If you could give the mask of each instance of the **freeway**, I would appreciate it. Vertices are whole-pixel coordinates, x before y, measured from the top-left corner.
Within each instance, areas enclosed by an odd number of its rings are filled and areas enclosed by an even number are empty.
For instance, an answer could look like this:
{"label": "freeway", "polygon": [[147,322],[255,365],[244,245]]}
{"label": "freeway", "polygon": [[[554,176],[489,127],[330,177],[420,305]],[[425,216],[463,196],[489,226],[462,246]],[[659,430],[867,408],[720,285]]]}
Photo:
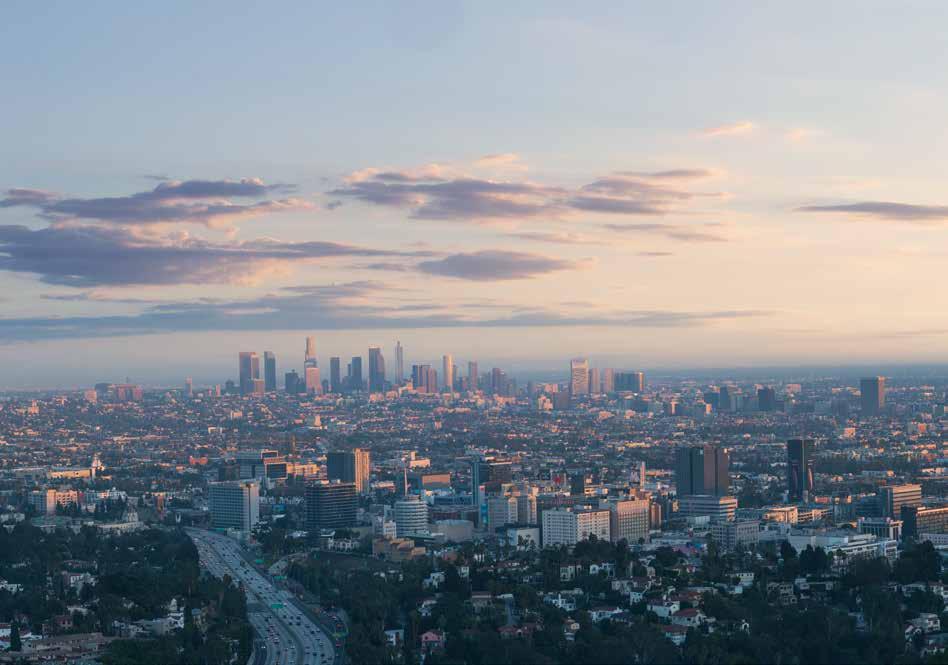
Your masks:
{"label": "freeway", "polygon": [[215,576],[221,578],[226,575],[243,585],[247,599],[248,618],[257,635],[254,665],[332,665],[336,657],[332,639],[302,611],[289,591],[279,589],[245,560],[239,544],[224,535],[199,529],[185,529],[198,549],[202,566]]}

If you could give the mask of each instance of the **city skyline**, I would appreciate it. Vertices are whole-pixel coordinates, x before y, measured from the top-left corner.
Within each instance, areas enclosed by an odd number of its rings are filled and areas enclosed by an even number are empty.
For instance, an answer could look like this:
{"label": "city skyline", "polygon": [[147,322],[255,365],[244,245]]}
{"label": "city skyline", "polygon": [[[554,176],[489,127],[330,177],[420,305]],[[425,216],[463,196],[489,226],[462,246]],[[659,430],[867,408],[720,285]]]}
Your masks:
{"label": "city skyline", "polygon": [[[324,16],[314,8],[294,7],[263,29],[242,13],[209,19],[206,8],[188,6],[173,49],[154,8],[61,7],[52,28],[25,3],[10,6],[0,42],[0,62],[19,99],[2,110],[5,159],[0,168],[0,282],[4,286],[0,362],[19,367],[2,382],[8,388],[87,384],[96,367],[113,376],[160,374],[173,351],[181,375],[218,345],[246,348],[265,333],[280,356],[290,336],[308,330],[334,340],[400,339],[414,349],[476,349],[479,359],[515,358],[535,368],[578,353],[616,358],[609,364],[671,367],[948,362],[948,318],[926,285],[939,283],[945,250],[940,118],[948,107],[939,42],[928,28],[948,16],[942,5],[898,17],[842,2],[829,9],[818,7],[616,8],[593,15],[570,5],[494,9],[484,6],[407,6],[400,12],[345,8]],[[50,121],[35,109],[62,107],[51,93],[96,89],[101,74],[122,93],[72,94],[72,111]],[[254,33],[246,49],[204,49],[205,40]],[[234,67],[268,83],[251,104]],[[95,49],[79,48],[81,27],[105,26]],[[351,25],[365,26],[367,47],[344,38]],[[57,46],[34,60],[21,57],[47,38]],[[488,54],[476,68],[467,61],[474,50]],[[388,110],[387,123],[375,122],[379,106]],[[883,316],[880,301],[898,303]],[[170,74],[193,70],[188,81]]]}

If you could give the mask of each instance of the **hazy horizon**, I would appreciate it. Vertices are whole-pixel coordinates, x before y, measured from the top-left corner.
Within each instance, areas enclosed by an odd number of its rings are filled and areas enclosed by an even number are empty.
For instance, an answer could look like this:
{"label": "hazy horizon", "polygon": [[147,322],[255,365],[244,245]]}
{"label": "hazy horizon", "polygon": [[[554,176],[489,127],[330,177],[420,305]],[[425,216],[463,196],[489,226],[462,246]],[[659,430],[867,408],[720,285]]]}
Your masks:
{"label": "hazy horizon", "polygon": [[303,335],[316,334],[323,363],[381,344],[387,355],[400,335],[410,358],[435,363],[444,352],[504,367],[556,366],[579,354],[602,366],[691,367],[820,364],[948,363],[948,304],[942,292],[948,206],[943,190],[948,71],[941,38],[931,27],[948,20],[948,5],[917,7],[911,13],[883,4],[850,3],[761,6],[603,6],[594,14],[566,2],[527,6],[415,3],[354,7],[286,7],[267,16],[206,6],[58,6],[52,21],[30,3],[11,3],[0,28],[0,72],[16,99],[0,111],[0,285],[0,361],[7,366],[0,388],[78,385],[129,375],[144,384],[236,374],[236,351],[273,349],[286,370],[301,365]]}

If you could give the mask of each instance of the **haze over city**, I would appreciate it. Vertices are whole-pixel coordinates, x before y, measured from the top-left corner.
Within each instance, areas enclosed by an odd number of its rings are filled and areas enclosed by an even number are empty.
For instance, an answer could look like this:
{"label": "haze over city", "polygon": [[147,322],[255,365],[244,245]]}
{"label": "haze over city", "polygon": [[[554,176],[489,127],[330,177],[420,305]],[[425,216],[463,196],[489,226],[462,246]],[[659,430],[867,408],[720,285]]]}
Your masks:
{"label": "haze over city", "polygon": [[889,665],[948,664],[948,217],[948,55],[946,2],[521,2],[34,2],[7,0],[0,10],[0,665]]}
{"label": "haze over city", "polygon": [[209,380],[230,368],[224,355],[248,345],[274,346],[286,356],[299,334],[320,333],[324,347],[347,356],[371,343],[390,347],[398,336],[429,360],[448,350],[548,369],[574,354],[600,354],[618,365],[661,367],[943,362],[948,356],[948,321],[939,284],[946,250],[941,159],[946,101],[941,39],[929,30],[948,10],[935,3],[908,15],[884,4],[649,8],[614,6],[592,13],[567,3],[512,7],[431,3],[337,7],[288,6],[260,21],[256,11],[205,6],[59,6],[45,14],[28,3],[11,3],[0,28],[0,71],[16,97],[2,109],[0,180],[1,361],[17,367],[0,381],[6,388],[72,385],[127,376],[163,381],[204,366]]}

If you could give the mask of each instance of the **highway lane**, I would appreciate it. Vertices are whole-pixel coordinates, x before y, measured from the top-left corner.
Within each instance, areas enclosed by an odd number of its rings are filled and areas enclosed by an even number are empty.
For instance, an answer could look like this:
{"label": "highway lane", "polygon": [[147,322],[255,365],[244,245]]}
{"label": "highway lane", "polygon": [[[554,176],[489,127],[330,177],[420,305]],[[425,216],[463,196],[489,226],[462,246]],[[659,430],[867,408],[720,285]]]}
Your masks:
{"label": "highway lane", "polygon": [[243,585],[248,602],[248,618],[257,634],[259,649],[254,665],[333,665],[335,655],[332,639],[300,609],[290,592],[276,588],[271,582],[246,561],[237,542],[219,533],[190,528],[187,532],[197,546],[203,566],[212,574],[221,578],[226,574]]}

